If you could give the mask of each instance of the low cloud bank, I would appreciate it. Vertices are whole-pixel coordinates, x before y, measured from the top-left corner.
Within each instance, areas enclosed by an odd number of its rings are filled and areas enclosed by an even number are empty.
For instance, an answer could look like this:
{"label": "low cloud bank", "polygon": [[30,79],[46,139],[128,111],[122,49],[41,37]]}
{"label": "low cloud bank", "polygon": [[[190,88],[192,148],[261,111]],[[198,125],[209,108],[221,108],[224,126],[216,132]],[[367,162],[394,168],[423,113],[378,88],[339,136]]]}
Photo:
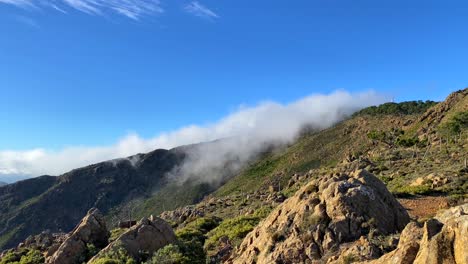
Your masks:
{"label": "low cloud bank", "polygon": [[252,107],[243,107],[214,123],[206,126],[191,125],[175,131],[163,133],[153,138],[145,139],[135,134],[131,134],[123,138],[113,145],[98,147],[72,147],[57,151],[49,151],[45,149],[35,149],[24,151],[14,151],[0,150],[0,180],[7,175],[40,175],[45,174],[58,175],[75,168],[107,160],[114,159],[151,151],[158,148],[171,148],[184,145],[226,138],[192,149],[188,156],[188,160],[175,172],[184,179],[197,175],[203,175],[204,179],[208,181],[218,180],[220,172],[238,169],[266,146],[273,144],[286,144],[295,140],[302,129],[306,126],[316,129],[322,129],[327,128],[358,110],[364,107],[384,103],[387,98],[374,92],[368,92],[352,94],[345,91],[337,91],[330,94],[317,94],[308,96],[288,104],[282,104],[270,101],[264,102]]}

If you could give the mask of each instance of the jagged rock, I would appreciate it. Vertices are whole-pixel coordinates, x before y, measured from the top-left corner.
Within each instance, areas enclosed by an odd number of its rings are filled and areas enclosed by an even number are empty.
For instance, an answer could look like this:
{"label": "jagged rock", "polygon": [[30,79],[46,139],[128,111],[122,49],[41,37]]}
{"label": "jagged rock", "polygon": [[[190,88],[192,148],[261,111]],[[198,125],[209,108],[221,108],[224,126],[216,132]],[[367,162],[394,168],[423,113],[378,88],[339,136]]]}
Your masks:
{"label": "jagged rock", "polygon": [[327,264],[336,264],[349,263],[352,261],[374,259],[378,257],[382,254],[380,249],[376,245],[372,243],[365,237],[361,237],[358,241],[345,246],[339,250],[339,253],[331,257],[327,260]]}
{"label": "jagged rock", "polygon": [[73,264],[80,261],[86,251],[87,244],[93,244],[98,248],[104,247],[108,243],[109,233],[102,215],[101,214],[98,209],[93,208],[89,210],[87,214],[69,235],[52,256],[46,259],[46,263],[51,264]]}
{"label": "jagged rock", "polygon": [[96,255],[87,263],[93,263],[95,260],[109,252],[122,248],[131,256],[139,261],[141,252],[151,255],[157,250],[176,241],[176,237],[170,225],[160,218],[154,217],[153,222],[145,218],[141,220],[134,226],[128,230]]}
{"label": "jagged rock", "polygon": [[418,252],[420,246],[419,241],[422,236],[422,230],[420,226],[414,222],[410,222],[405,228],[402,232],[399,243],[397,249],[379,258],[379,259],[364,263],[375,264],[383,263],[406,264],[412,264]]}
{"label": "jagged rock", "polygon": [[[161,213],[160,217],[165,220],[168,221],[174,222],[179,224],[189,219],[200,217],[204,217],[205,213],[203,209],[192,206],[187,206],[171,211],[166,211],[162,213]],[[213,203],[208,205],[214,206],[216,204],[212,198]]]}
{"label": "jagged rock", "polygon": [[341,243],[355,241],[366,235],[372,230],[381,234],[395,233],[402,230],[409,221],[409,217],[407,213],[388,191],[383,183],[373,175],[363,170],[357,170],[350,175],[340,174],[329,175],[312,181],[301,189],[292,197],[279,206],[245,238],[239,248],[231,257],[228,263],[301,263],[315,261],[324,261],[338,248]]}
{"label": "jagged rock", "polygon": [[40,251],[44,253],[45,257],[49,257],[53,255],[64,241],[66,240],[68,234],[62,233],[52,233],[48,231],[45,231],[38,235],[28,237],[25,241],[19,244],[17,249],[26,248],[35,249]]}
{"label": "jagged rock", "polygon": [[408,224],[402,233],[400,238],[400,242],[397,249],[385,255],[378,259],[367,263],[376,264],[383,264],[387,263],[400,264],[436,264],[440,263],[447,264],[464,264],[468,263],[468,204],[464,204],[447,210],[426,222],[422,228],[413,223]]}

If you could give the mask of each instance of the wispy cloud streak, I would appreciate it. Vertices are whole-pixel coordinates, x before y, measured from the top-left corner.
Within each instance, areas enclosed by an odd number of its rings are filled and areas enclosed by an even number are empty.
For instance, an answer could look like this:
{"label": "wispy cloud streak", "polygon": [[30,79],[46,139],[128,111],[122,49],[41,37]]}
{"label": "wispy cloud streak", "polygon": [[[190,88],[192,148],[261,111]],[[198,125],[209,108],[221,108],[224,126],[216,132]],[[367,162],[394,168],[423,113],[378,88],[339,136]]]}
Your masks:
{"label": "wispy cloud streak", "polygon": [[103,15],[107,13],[114,13],[122,15],[135,20],[139,20],[143,16],[163,13],[164,11],[159,0],[44,0],[40,1],[28,0],[0,0],[0,3],[14,5],[23,8],[27,8],[34,7],[38,8],[45,7],[51,8],[63,13],[67,13],[66,9],[69,8],[93,15]]}
{"label": "wispy cloud streak", "polygon": [[219,18],[218,14],[216,14],[216,13],[205,6],[201,4],[197,1],[192,1],[192,2],[186,5],[184,9],[185,9],[185,11],[199,17],[212,19]]}

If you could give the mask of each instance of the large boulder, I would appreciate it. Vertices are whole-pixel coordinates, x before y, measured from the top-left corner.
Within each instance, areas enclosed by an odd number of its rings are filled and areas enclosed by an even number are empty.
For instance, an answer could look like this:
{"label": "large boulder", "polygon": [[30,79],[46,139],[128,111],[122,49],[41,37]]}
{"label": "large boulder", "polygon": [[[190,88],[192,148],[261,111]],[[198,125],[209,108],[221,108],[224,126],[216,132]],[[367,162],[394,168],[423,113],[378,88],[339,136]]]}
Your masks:
{"label": "large boulder", "polygon": [[373,264],[383,264],[387,263],[398,264],[460,264],[464,264],[468,263],[468,204],[464,204],[444,211],[426,222],[422,228],[413,223],[409,223],[401,235],[400,242],[397,249],[387,254],[376,260],[369,262]]}
{"label": "large boulder", "polygon": [[102,215],[98,209],[92,208],[94,209],[89,210],[87,214],[69,235],[52,256],[46,259],[46,263],[53,264],[71,264],[80,263],[84,260],[83,257],[86,253],[88,244],[92,244],[97,248],[101,248],[107,246],[109,235],[109,231],[107,230],[105,222]]}
{"label": "large boulder", "polygon": [[357,170],[349,175],[345,174],[337,174],[329,175],[313,180],[301,189],[292,197],[279,206],[245,238],[237,251],[230,258],[229,263],[304,263],[316,261],[325,261],[333,255],[339,248],[340,244],[355,241],[369,234],[389,234],[401,231],[409,221],[409,217],[405,209],[401,206],[378,178],[364,170]]}
{"label": "large boulder", "polygon": [[140,255],[143,251],[146,254],[151,255],[159,249],[169,244],[176,242],[176,237],[170,225],[160,218],[155,217],[154,219],[147,219],[145,218],[141,220],[134,226],[129,229],[97,254],[87,263],[93,263],[98,259],[104,256],[108,253],[121,249],[125,250],[127,254],[137,260],[140,260]]}

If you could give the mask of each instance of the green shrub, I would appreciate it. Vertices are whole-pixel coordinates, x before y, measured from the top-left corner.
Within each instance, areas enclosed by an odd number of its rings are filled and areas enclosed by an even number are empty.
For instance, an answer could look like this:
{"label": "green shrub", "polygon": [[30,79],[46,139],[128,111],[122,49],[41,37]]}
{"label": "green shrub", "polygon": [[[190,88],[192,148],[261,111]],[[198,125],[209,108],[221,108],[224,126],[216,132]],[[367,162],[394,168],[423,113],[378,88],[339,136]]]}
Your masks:
{"label": "green shrub", "polygon": [[369,132],[368,132],[367,136],[368,138],[373,140],[382,141],[386,139],[386,133],[382,131],[379,131],[373,130]]}
{"label": "green shrub", "polygon": [[396,140],[396,145],[403,147],[411,147],[417,145],[421,144],[420,143],[419,139],[415,137],[406,138],[404,137],[398,137]]}
{"label": "green shrub", "polygon": [[263,206],[261,207],[253,213],[253,217],[256,217],[260,219],[266,218],[271,212],[274,209],[270,206]]}
{"label": "green shrub", "polygon": [[189,257],[185,256],[179,246],[177,245],[170,244],[161,249],[158,250],[149,261],[148,261],[144,264],[186,264],[195,263],[191,261]]}
{"label": "green shrub", "polygon": [[178,239],[179,245],[178,245],[184,257],[186,257],[189,261],[189,263],[197,263],[201,264],[205,263],[206,255],[203,248],[206,236],[199,230],[192,227],[187,227],[177,231],[176,234]]}
{"label": "green shrub", "polygon": [[22,256],[20,261],[19,264],[41,264],[45,262],[45,259],[41,252],[37,250],[30,250],[26,255]]}
{"label": "green shrub", "polygon": [[0,264],[7,264],[14,263],[18,263],[21,258],[21,254],[20,254],[17,252],[9,252],[5,254],[1,260],[0,258]]}
{"label": "green shrub", "polygon": [[45,262],[45,259],[41,252],[37,250],[25,248],[15,252],[10,252],[8,253],[0,260],[0,264],[41,264]]}
{"label": "green shrub", "polygon": [[219,225],[222,220],[223,219],[221,219],[217,217],[201,217],[203,218],[198,218],[187,225],[186,228],[191,228],[197,230],[198,230],[203,233],[206,233],[211,230],[215,228]]}
{"label": "green shrub", "polygon": [[208,238],[205,243],[205,248],[210,250],[214,249],[218,242],[221,237],[226,236],[233,242],[236,243],[240,242],[259,222],[261,218],[254,216],[240,216],[235,218],[226,220],[221,223],[218,227],[213,230],[208,234]]}
{"label": "green shrub", "polygon": [[125,249],[121,248],[117,249],[106,253],[105,254],[92,262],[92,264],[136,264],[136,262],[133,258],[129,256]]}
{"label": "green shrub", "polygon": [[113,242],[114,241],[122,234],[126,231],[128,230],[124,228],[117,228],[112,230],[111,229],[111,234],[109,240],[109,242]]}
{"label": "green shrub", "polygon": [[[204,218],[199,218],[191,222],[184,227],[176,231],[176,233],[178,240],[177,248],[173,246],[165,250],[171,251],[174,255],[174,258],[179,255],[179,252],[182,256],[181,260],[188,261],[179,263],[198,263],[202,264],[205,263],[206,257],[203,247],[206,237],[205,235],[210,231],[218,226],[222,219],[215,217],[202,217]],[[157,257],[159,260],[161,256]]]}
{"label": "green shrub", "polygon": [[439,127],[439,133],[440,133],[445,136],[452,137],[450,136],[455,136],[459,134],[464,130],[468,129],[468,111],[463,111],[465,112],[459,112],[457,113],[449,119],[449,121],[443,124]]}
{"label": "green shrub", "polygon": [[431,188],[430,187],[426,185],[416,186],[405,185],[395,189],[395,190],[391,191],[396,195],[398,196],[411,195],[421,195],[428,194],[432,192],[433,192]]}
{"label": "green shrub", "polygon": [[384,115],[408,115],[424,113],[428,109],[433,106],[437,104],[436,102],[432,101],[410,101],[406,102],[396,103],[391,102],[387,103],[377,106],[373,106],[360,110],[352,116],[369,115],[373,116]]}
{"label": "green shrub", "polygon": [[350,255],[344,256],[343,259],[343,264],[350,264],[355,262],[359,260],[358,259],[355,255],[351,254]]}
{"label": "green shrub", "polygon": [[97,260],[92,263],[94,264],[121,264],[121,262],[117,260],[108,258],[106,257],[102,258],[100,258]]}

